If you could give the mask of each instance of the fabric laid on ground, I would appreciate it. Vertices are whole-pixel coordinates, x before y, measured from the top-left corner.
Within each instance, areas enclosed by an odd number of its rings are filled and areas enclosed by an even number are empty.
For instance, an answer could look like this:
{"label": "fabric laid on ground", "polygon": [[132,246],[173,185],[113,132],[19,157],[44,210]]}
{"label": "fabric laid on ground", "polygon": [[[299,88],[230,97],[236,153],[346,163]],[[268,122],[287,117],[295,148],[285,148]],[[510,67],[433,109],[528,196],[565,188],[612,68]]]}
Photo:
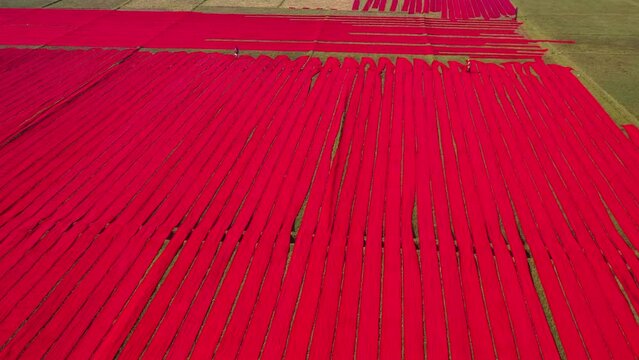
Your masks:
{"label": "fabric laid on ground", "polygon": [[314,357],[405,358],[558,358],[561,350],[570,358],[631,358],[639,356],[638,325],[633,313],[639,305],[638,196],[639,148],[629,140],[567,68],[537,62],[500,65],[474,62],[470,74],[461,63],[355,60],[252,57],[200,53],[91,50],[2,49],[0,55],[1,118],[0,171],[0,357],[114,358],[279,358]]}
{"label": "fabric laid on ground", "polygon": [[441,18],[454,20],[480,18],[487,19],[497,19],[503,17],[511,17],[516,15],[517,11],[510,0],[353,0],[352,10],[371,11],[376,10],[380,12],[390,11],[395,12],[399,11],[411,14],[418,14],[441,13]]}
{"label": "fabric laid on ground", "polygon": [[0,9],[0,44],[10,45],[96,47],[178,49],[216,49],[233,50],[236,46],[242,51],[252,50],[259,51],[337,52],[381,54],[430,55],[452,55],[499,59],[538,59],[545,53],[536,40],[529,40],[519,33],[521,23],[509,20],[481,21],[454,21],[422,18],[404,19],[362,16],[298,16],[217,14],[190,12],[158,12],[91,10],[13,9]]}
{"label": "fabric laid on ground", "polygon": [[639,130],[636,126],[631,124],[628,124],[623,126],[628,136],[631,140],[633,142],[639,147]]}

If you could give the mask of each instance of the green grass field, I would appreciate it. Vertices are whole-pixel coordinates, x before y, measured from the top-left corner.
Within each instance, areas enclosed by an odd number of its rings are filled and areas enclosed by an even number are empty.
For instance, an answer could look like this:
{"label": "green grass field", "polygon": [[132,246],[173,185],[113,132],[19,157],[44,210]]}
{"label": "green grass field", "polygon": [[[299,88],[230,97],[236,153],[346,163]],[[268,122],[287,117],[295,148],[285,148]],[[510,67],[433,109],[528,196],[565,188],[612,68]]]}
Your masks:
{"label": "green grass field", "polygon": [[638,124],[639,106],[639,24],[639,0],[513,0],[519,8],[519,19],[524,22],[524,30],[532,38],[576,40],[576,44],[546,44],[550,49],[545,61],[572,67],[583,82],[604,106],[614,119],[620,124],[629,123]]}

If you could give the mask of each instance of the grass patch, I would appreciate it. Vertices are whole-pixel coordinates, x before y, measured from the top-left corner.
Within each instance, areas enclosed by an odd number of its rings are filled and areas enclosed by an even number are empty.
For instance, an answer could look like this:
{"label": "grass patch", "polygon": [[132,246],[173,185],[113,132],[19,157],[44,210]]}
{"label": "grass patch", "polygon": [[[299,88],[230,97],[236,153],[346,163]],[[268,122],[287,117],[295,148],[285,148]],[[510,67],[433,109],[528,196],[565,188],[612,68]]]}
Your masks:
{"label": "grass patch", "polygon": [[531,275],[532,279],[540,301],[547,321],[552,335],[558,350],[559,355],[562,360],[567,360],[566,354],[557,329],[549,304],[538,273],[536,267],[534,260],[529,256],[528,261],[529,268]]}
{"label": "grass patch", "polygon": [[565,45],[548,43],[544,44],[549,50],[545,58],[547,62],[570,66],[583,83],[618,124],[634,123],[638,125],[639,107],[639,87],[635,84],[639,83],[639,44],[637,40],[639,36],[639,4],[621,0],[611,0],[603,2],[595,0],[514,0],[519,9],[519,18],[524,24],[522,29],[530,38],[541,39],[560,39],[575,40],[577,44]]}

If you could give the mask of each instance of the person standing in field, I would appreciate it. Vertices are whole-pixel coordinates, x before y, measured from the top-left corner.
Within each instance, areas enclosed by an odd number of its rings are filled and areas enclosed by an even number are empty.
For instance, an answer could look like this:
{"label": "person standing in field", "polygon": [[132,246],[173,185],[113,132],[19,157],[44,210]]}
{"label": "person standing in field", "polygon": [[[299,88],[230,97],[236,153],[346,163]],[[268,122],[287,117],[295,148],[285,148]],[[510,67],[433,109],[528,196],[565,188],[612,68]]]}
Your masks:
{"label": "person standing in field", "polygon": [[471,61],[469,57],[466,61],[466,72],[469,73],[471,72]]}

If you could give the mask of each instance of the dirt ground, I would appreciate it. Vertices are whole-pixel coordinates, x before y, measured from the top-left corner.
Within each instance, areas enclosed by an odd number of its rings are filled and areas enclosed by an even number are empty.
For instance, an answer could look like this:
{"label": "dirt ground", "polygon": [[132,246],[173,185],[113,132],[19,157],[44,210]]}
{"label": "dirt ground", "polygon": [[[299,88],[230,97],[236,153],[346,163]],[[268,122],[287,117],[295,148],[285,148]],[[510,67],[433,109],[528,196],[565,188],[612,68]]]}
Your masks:
{"label": "dirt ground", "polygon": [[200,4],[201,6],[208,7],[257,7],[276,8],[280,6],[283,0],[236,0],[232,1],[226,0],[206,0]]}
{"label": "dirt ground", "polygon": [[47,6],[49,8],[75,8],[112,9],[119,8],[125,4],[128,0],[95,0],[91,1],[77,0],[63,0],[56,2],[52,3]]}
{"label": "dirt ground", "polygon": [[188,11],[192,10],[200,4],[202,0],[132,0],[125,3],[120,9],[167,9],[183,11]]}
{"label": "dirt ground", "polygon": [[14,8],[12,7],[20,8],[43,7],[53,2],[50,0],[0,0],[0,7],[9,7]]}
{"label": "dirt ground", "polygon": [[351,10],[353,2],[352,0],[284,0],[282,6],[286,8],[291,7],[300,8],[304,7],[313,8],[334,9],[343,10]]}

